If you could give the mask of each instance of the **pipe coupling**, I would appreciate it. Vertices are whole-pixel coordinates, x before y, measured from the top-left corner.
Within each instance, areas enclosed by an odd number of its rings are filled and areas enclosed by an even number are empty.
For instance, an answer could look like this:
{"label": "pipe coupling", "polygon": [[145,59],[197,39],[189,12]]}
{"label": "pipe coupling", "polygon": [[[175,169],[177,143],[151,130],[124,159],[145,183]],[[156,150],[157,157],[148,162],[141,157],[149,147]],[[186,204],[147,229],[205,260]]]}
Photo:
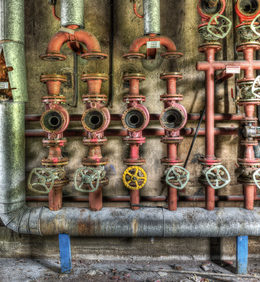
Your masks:
{"label": "pipe coupling", "polygon": [[106,130],[108,127],[110,123],[110,114],[108,109],[106,108],[99,109],[95,108],[89,108],[91,109],[87,109],[83,114],[81,121],[84,128],[87,132],[96,133],[100,133]]}

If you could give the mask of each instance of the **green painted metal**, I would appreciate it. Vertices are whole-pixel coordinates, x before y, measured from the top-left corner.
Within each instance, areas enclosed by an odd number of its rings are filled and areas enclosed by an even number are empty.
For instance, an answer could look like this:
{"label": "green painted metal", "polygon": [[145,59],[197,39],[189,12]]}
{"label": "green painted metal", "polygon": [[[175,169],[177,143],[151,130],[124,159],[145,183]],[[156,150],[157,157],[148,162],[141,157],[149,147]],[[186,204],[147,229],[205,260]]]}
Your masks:
{"label": "green painted metal", "polygon": [[175,165],[168,169],[166,176],[166,183],[171,187],[180,190],[184,189],[188,182],[190,177],[190,174],[188,170],[187,170],[183,167]]}
{"label": "green painted metal", "polygon": [[222,165],[217,165],[215,166],[214,166],[205,171],[205,174],[206,180],[209,186],[210,186],[214,189],[219,189],[223,188],[230,183],[231,179],[230,175],[226,168]]}
{"label": "green painted metal", "polygon": [[232,26],[232,22],[226,17],[222,15],[218,14],[215,14],[210,20],[207,26],[207,31],[212,35],[220,39],[222,39],[226,37],[230,31]]}

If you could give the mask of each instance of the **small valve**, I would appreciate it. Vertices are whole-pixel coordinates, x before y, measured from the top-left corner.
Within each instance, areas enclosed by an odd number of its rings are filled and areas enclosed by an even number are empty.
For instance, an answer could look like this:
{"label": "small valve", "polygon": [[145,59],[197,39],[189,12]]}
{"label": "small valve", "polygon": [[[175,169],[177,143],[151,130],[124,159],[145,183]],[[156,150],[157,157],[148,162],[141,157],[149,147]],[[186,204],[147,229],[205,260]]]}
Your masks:
{"label": "small valve", "polygon": [[184,189],[188,182],[190,177],[190,175],[189,171],[184,168],[180,166],[174,165],[166,171],[166,183],[171,187],[180,190]]}
{"label": "small valve", "polygon": [[123,182],[126,187],[131,190],[139,190],[143,188],[147,181],[147,175],[144,169],[140,167],[136,166],[130,166],[124,171],[123,176]]}
{"label": "small valve", "polygon": [[[79,168],[77,169],[74,177],[74,181],[75,189],[78,191],[86,193],[91,193],[97,191],[99,187],[101,181],[105,178],[106,174],[106,172],[104,168],[104,166],[100,166],[96,168],[94,167],[85,167]],[[90,186],[91,189],[87,189],[82,188],[85,186],[86,187]],[[80,181],[77,180],[80,179]]]}
{"label": "small valve", "polygon": [[49,194],[52,189],[53,189],[55,182],[55,180],[64,179],[66,174],[64,170],[65,169],[53,168],[34,168],[30,173],[28,179],[28,189],[34,192],[41,194]]}
{"label": "small valve", "polygon": [[254,81],[252,88],[252,94],[258,99],[260,99],[260,75],[259,77],[258,75]]}
{"label": "small valve", "polygon": [[250,26],[252,31],[259,37],[260,37],[260,33],[257,31],[260,29],[260,25],[258,21],[259,17],[260,19],[260,13],[259,15],[255,17],[253,21],[252,21]]}
{"label": "small valve", "polygon": [[260,188],[260,168],[256,170],[253,174],[253,178],[254,182],[258,188],[259,190]]}
{"label": "small valve", "polygon": [[222,165],[217,165],[215,166],[214,166],[205,171],[204,170],[205,175],[208,185],[212,187],[214,189],[219,189],[223,188],[230,183],[231,180],[230,175],[226,168]]}
{"label": "small valve", "polygon": [[211,18],[207,26],[207,31],[212,35],[218,38],[222,39],[226,37],[230,31],[232,26],[232,22],[226,17],[218,13],[211,17]]}

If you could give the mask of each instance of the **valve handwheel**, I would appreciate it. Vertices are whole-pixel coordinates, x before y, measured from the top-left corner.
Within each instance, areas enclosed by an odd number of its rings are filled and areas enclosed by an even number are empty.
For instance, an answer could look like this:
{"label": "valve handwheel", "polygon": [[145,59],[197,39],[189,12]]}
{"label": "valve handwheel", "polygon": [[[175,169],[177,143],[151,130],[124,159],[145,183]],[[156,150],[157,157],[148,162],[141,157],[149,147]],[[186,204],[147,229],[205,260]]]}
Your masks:
{"label": "valve handwheel", "polygon": [[214,166],[205,171],[205,175],[208,185],[212,187],[214,189],[219,189],[223,188],[230,183],[231,180],[230,175],[226,168],[222,165],[218,165]]}
{"label": "valve handwheel", "polygon": [[252,94],[258,99],[260,99],[260,75],[259,77],[258,75],[254,81],[252,88]]}
{"label": "valve handwheel", "polygon": [[230,31],[232,26],[232,22],[226,17],[222,15],[218,14],[214,14],[216,15],[212,16],[209,22],[207,27],[207,31],[212,35],[218,38],[222,39],[226,37]]}
{"label": "valve handwheel", "polygon": [[254,172],[253,177],[253,179],[255,183],[259,190],[260,188],[260,169],[258,169]]}
{"label": "valve handwheel", "polygon": [[32,191],[41,194],[49,194],[53,187],[55,182],[55,175],[52,168],[34,168],[30,173],[28,179],[28,189]]}
{"label": "valve handwheel", "polygon": [[251,22],[251,26],[250,26],[252,31],[258,36],[260,37],[259,28],[260,30],[260,25],[258,21],[260,17],[260,13],[259,15],[255,17],[255,19]]}
{"label": "valve handwheel", "polygon": [[[99,187],[101,181],[105,178],[106,174],[106,172],[103,165],[99,167],[95,168],[96,167],[86,167],[78,168],[76,172],[74,177],[74,181],[75,189],[78,191],[86,193],[91,193],[97,191]],[[87,189],[88,185],[92,189]]]}
{"label": "valve handwheel", "polygon": [[168,169],[166,175],[166,183],[171,187],[180,190],[184,189],[187,184],[189,180],[190,175],[189,171],[184,168],[180,166],[175,165]]}
{"label": "valve handwheel", "polygon": [[136,166],[130,166],[124,171],[123,176],[123,182],[126,187],[131,190],[139,190],[143,188],[147,181],[147,175],[144,169],[140,167]]}

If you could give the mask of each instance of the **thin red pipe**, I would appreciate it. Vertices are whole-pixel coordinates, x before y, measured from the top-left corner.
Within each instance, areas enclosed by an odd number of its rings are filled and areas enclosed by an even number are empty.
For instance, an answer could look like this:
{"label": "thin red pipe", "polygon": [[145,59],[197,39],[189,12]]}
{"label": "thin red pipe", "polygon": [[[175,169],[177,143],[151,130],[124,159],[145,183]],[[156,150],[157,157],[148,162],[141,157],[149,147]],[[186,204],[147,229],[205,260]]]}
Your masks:
{"label": "thin red pipe", "polygon": [[[229,128],[223,127],[221,128],[215,128],[213,133],[217,136],[228,135],[238,135],[238,128]],[[105,136],[110,137],[123,137],[127,136],[127,130],[121,129],[109,129],[105,131]],[[143,135],[147,137],[151,137],[158,136],[156,137],[164,136],[164,130],[162,129],[150,128],[143,130]],[[46,133],[42,130],[34,129],[28,129],[25,133],[26,138],[27,137],[45,137]],[[64,136],[67,137],[80,137],[84,135],[83,130],[79,129],[69,129],[64,132]],[[194,136],[196,129],[194,128],[183,128],[181,131],[181,135],[184,136]],[[200,136],[204,136],[205,134],[205,129],[200,129],[198,135]]]}
{"label": "thin red pipe", "polygon": [[144,16],[139,14],[137,10],[137,6],[135,0],[133,3],[133,10],[135,14],[138,18],[144,18]]}

